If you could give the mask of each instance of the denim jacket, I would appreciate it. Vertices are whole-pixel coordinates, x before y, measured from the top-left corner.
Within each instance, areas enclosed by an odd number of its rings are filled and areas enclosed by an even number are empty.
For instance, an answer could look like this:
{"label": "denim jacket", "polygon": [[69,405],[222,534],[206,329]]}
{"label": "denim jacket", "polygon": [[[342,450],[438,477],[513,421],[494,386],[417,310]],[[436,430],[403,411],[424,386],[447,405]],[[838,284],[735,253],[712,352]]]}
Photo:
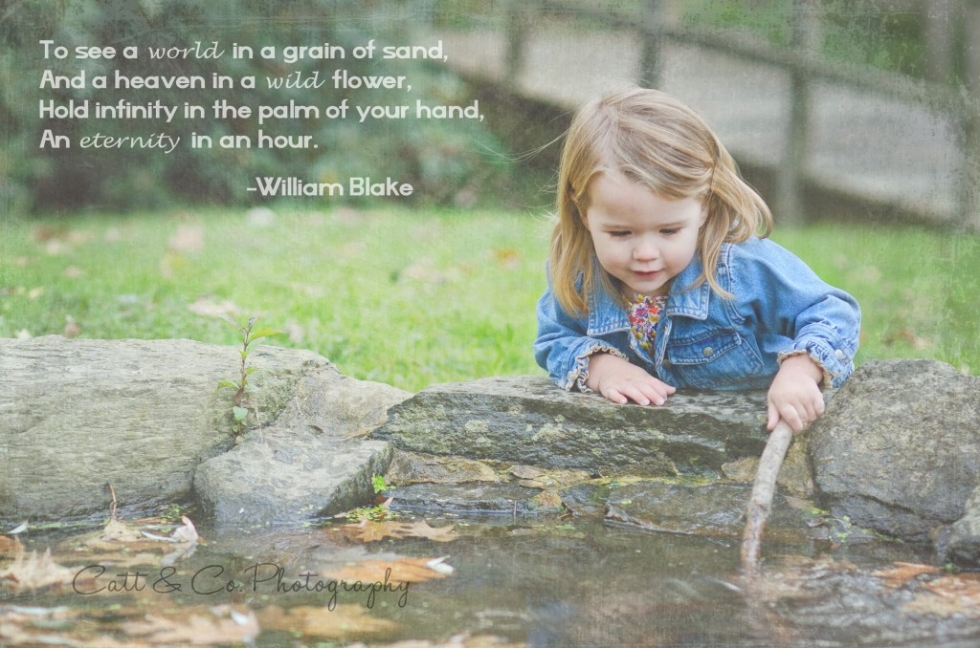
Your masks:
{"label": "denim jacket", "polygon": [[551,292],[551,283],[537,304],[538,334],[533,347],[537,363],[548,371],[553,381],[562,388],[587,391],[588,360],[591,353],[608,352],[621,356],[674,387],[717,390],[760,389],[768,388],[784,356],[806,353],[824,369],[824,387],[838,387],[853,372],[853,359],[859,344],[860,308],[850,295],[823,282],[802,260],[772,241],[754,237],[740,244],[723,244],[715,274],[719,285],[734,297],[728,299],[713,292],[706,281],[691,289],[703,268],[698,256],[674,279],[657,328],[653,355],[641,347],[631,333],[624,300],[609,294],[600,280],[588,298],[589,312],[582,318],[572,316],[563,310]]}

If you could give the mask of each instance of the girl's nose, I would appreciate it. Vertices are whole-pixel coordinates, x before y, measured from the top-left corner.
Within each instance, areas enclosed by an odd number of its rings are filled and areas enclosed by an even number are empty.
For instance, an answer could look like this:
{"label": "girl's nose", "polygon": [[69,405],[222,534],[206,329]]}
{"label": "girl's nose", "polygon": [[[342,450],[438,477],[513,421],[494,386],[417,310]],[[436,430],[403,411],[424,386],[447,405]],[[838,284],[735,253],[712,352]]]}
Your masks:
{"label": "girl's nose", "polygon": [[640,261],[646,261],[656,259],[658,254],[658,249],[653,241],[641,239],[634,248],[633,253],[633,259]]}

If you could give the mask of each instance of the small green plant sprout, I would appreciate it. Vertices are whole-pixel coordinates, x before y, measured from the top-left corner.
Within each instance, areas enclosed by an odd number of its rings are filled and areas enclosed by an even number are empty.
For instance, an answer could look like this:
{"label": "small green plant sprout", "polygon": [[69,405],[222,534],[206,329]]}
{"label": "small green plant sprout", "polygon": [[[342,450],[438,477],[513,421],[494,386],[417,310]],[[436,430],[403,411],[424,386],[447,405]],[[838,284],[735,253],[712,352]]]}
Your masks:
{"label": "small green plant sprout", "polygon": [[375,475],[372,480],[372,484],[375,494],[381,494],[388,490],[392,490],[396,487],[388,484],[384,475]]}
{"label": "small green plant sprout", "polygon": [[246,430],[249,411],[249,394],[254,390],[254,386],[250,383],[249,377],[259,369],[248,365],[248,358],[251,351],[250,346],[260,339],[281,333],[271,328],[254,328],[258,317],[252,317],[243,325],[228,319],[238,332],[241,340],[239,374],[238,380],[224,380],[219,382],[218,387],[235,389],[231,411],[232,416],[235,426],[236,437],[240,437]]}

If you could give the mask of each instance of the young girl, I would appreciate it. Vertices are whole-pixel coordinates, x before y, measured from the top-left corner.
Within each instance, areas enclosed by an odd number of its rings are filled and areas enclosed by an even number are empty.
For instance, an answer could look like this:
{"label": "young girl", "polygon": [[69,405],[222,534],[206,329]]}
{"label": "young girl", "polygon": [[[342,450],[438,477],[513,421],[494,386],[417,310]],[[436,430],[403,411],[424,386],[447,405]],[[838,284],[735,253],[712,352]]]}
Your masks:
{"label": "young girl", "polygon": [[773,217],[764,201],[741,178],[731,157],[707,125],[689,107],[659,91],[631,87],[584,106],[573,121],[565,141],[559,172],[556,222],[549,261],[548,288],[538,303],[538,335],[534,345],[536,360],[560,387],[598,392],[614,402],[663,405],[675,389],[768,389],[767,427],[771,430],[782,418],[798,433],[824,411],[821,387],[838,386],[852,373],[860,326],[860,307],[850,295],[823,282],[804,262],[768,239]]}

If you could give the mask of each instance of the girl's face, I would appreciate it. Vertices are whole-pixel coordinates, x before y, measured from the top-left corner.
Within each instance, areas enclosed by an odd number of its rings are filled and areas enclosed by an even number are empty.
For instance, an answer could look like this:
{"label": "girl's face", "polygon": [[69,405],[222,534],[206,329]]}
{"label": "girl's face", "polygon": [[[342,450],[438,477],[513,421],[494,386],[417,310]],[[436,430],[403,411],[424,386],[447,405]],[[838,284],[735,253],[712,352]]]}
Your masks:
{"label": "girl's face", "polygon": [[634,292],[650,296],[667,294],[671,280],[687,267],[695,255],[699,231],[707,216],[702,200],[696,198],[668,199],[618,174],[602,173],[591,181],[588,192],[590,202],[582,221],[590,233],[599,263],[610,274]]}

